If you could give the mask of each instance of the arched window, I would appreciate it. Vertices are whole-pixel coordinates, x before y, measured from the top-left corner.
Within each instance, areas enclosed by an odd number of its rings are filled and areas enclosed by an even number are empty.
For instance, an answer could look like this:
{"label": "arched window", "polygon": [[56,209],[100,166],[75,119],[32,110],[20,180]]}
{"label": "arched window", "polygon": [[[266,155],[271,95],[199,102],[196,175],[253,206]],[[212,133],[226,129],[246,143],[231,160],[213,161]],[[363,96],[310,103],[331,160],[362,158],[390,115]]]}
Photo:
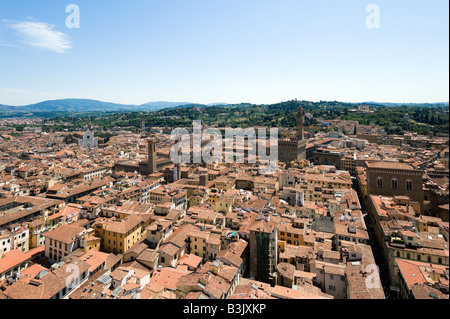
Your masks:
{"label": "arched window", "polygon": [[397,179],[392,179],[391,184],[392,182],[392,188],[393,190],[397,190],[398,188],[398,183]]}
{"label": "arched window", "polygon": [[407,180],[406,183],[406,187],[407,191],[412,191],[413,189],[412,181],[411,180]]}
{"label": "arched window", "polygon": [[377,188],[382,188],[383,186],[383,181],[381,177],[378,177],[377,180]]}

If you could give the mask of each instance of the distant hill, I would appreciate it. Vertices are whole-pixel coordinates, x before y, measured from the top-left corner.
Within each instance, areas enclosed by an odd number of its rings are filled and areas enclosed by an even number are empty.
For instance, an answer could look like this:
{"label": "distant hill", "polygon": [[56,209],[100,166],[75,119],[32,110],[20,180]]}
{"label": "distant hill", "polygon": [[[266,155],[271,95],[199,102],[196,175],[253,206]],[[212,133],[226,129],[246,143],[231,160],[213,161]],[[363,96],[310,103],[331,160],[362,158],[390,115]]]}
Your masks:
{"label": "distant hill", "polygon": [[5,112],[96,112],[101,111],[105,112],[124,111],[154,111],[169,108],[173,108],[193,103],[185,102],[167,102],[163,101],[159,102],[151,102],[140,105],[132,105],[122,104],[86,99],[62,99],[60,100],[53,100],[45,101],[34,104],[23,106],[14,106],[0,105],[0,111]]}
{"label": "distant hill", "polygon": [[10,106],[0,104],[0,111],[7,111],[12,107]]}
{"label": "distant hill", "polygon": [[39,110],[43,107],[48,107],[51,109],[56,109],[62,111],[81,112],[79,111],[87,112],[92,110],[97,111],[109,111],[132,110],[135,108],[135,105],[127,105],[115,103],[98,101],[97,100],[75,99],[69,99],[65,100],[47,101],[30,106]]}
{"label": "distant hill", "polygon": [[[59,100],[51,100],[24,106],[10,106],[0,104],[0,111],[3,115],[17,113],[59,112],[106,112],[129,111],[157,111],[165,109],[180,108],[191,108],[192,106],[205,107],[231,107],[235,106],[240,107],[247,107],[251,105],[247,103],[235,104],[230,104],[223,102],[219,102],[207,104],[201,104],[189,102],[170,102],[166,101],[150,102],[140,105],[131,105],[114,103],[88,99],[61,99]],[[430,107],[443,106],[448,106],[449,102],[437,103],[392,103],[370,102],[363,102],[359,103],[343,103],[350,105],[365,104],[379,106],[393,107],[402,105]],[[272,104],[269,108],[282,108],[288,110],[294,109],[298,107],[298,103],[290,101],[285,103]],[[304,107],[315,107],[324,104],[330,106],[343,104],[342,102],[326,102],[322,101],[318,103],[303,101]]]}
{"label": "distant hill", "polygon": [[55,100],[45,101],[34,104],[23,106],[10,106],[4,109],[4,111],[31,112],[79,112],[102,111],[110,111],[131,110],[136,106],[129,105],[125,105],[94,100],[84,99],[64,99],[62,100]]}

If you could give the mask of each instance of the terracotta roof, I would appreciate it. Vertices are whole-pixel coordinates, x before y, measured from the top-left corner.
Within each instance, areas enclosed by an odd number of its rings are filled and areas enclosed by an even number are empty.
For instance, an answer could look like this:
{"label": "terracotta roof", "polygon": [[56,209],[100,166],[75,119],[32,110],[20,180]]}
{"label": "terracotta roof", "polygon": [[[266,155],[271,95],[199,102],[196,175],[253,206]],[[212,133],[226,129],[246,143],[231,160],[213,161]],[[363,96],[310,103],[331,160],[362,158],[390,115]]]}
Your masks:
{"label": "terracotta roof", "polygon": [[175,291],[176,289],[178,280],[182,277],[191,272],[187,271],[169,268],[165,267],[167,268],[158,269],[153,275],[150,281],[150,287],[155,291],[160,291],[164,289],[170,289]]}
{"label": "terracotta roof", "polygon": [[3,273],[8,270],[17,266],[30,259],[30,256],[29,256],[21,251],[16,249],[17,250],[12,250],[5,253],[4,252],[4,257],[0,259],[0,274]]}
{"label": "terracotta roof", "polygon": [[80,235],[84,230],[85,232],[85,228],[71,225],[62,225],[57,228],[51,231],[45,233],[44,236],[47,238],[52,239],[65,244],[69,244],[73,242],[76,237],[76,236]]}

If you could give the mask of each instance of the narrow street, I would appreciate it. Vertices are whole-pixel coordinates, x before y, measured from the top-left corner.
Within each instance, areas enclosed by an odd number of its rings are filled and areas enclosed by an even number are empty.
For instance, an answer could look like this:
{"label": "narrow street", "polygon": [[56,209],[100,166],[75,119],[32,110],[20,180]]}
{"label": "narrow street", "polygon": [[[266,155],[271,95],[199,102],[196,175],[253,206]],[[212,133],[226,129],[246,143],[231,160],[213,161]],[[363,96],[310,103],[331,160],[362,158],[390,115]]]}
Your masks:
{"label": "narrow street", "polygon": [[391,291],[390,287],[389,272],[385,261],[380,247],[379,247],[378,243],[375,239],[375,235],[373,229],[368,213],[364,218],[369,236],[370,240],[369,241],[374,257],[376,263],[379,268],[380,276],[381,281],[385,295],[387,299],[395,299]]}
{"label": "narrow street", "polygon": [[381,248],[376,240],[372,223],[368,214],[368,208],[363,206],[363,202],[358,191],[357,179],[354,179],[352,188],[356,191],[359,200],[362,208],[362,212],[369,236],[369,243],[372,249],[373,255],[376,263],[379,268],[380,277],[384,292],[387,299],[396,299],[392,294],[390,287],[389,273],[388,268],[383,256]]}

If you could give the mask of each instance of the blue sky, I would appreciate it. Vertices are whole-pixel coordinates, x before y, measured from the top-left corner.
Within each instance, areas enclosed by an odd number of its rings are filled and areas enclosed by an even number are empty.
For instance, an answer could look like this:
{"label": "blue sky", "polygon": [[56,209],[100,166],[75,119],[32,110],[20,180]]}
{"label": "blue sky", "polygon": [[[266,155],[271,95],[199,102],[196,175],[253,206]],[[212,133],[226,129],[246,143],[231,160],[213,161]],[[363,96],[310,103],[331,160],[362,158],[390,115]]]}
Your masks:
{"label": "blue sky", "polygon": [[[23,105],[50,99],[69,98],[87,98],[127,104],[141,104],[152,101],[177,101],[202,103],[227,102],[273,103],[294,99],[317,101],[321,100],[397,102],[449,102],[449,4],[447,0],[416,1],[390,0],[138,0],[129,1],[109,0],[41,0],[2,0],[0,4],[0,104]],[[75,3],[80,9],[80,28],[69,29],[66,25],[66,7]],[[366,27],[366,6],[376,4],[380,10],[380,27],[371,29]]]}

